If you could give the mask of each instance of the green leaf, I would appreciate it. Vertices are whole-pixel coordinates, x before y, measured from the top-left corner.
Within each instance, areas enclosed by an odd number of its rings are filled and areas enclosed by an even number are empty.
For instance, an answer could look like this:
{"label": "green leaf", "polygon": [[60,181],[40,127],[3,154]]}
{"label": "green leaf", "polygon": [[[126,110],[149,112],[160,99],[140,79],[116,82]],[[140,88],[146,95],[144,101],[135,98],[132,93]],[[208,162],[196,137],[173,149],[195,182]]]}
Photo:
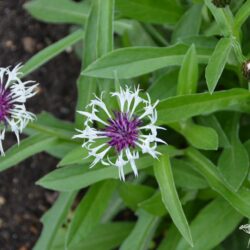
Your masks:
{"label": "green leaf", "polygon": [[66,141],[59,139],[58,139],[56,143],[46,148],[45,152],[46,152],[52,156],[57,158],[61,159],[69,152],[74,148],[79,147],[73,142]]}
{"label": "green leaf", "polygon": [[202,12],[202,4],[194,4],[188,9],[178,22],[173,32],[172,37],[172,42],[174,43],[181,39],[185,37],[195,36],[199,34],[200,26],[201,26]]}
{"label": "green leaf", "polygon": [[[69,191],[77,190],[88,186],[99,181],[107,179],[118,179],[119,177],[118,170],[111,166],[108,167],[101,164],[97,164],[94,168],[89,169],[89,163],[85,163],[87,164],[65,167],[53,171],[38,181],[38,185],[54,190]],[[155,160],[151,156],[143,155],[136,161],[136,165],[138,170],[147,168],[151,166]],[[159,146],[158,148],[159,152],[164,153],[168,152],[170,156],[181,155],[181,152],[177,151],[173,151],[173,149],[169,146]],[[124,167],[125,174],[131,173],[132,171],[131,167],[128,165]]]}
{"label": "green leaf", "polygon": [[[195,171],[190,163],[186,161],[173,158],[171,161],[173,175],[175,182],[176,186],[181,188],[194,190],[206,188],[208,186],[205,180],[200,174]],[[139,205],[139,207],[147,211],[148,212],[157,216],[161,216],[166,215],[167,211],[162,201],[161,197],[161,193],[157,191],[155,194],[148,199],[144,201],[142,201]]]}
{"label": "green leaf", "polygon": [[92,5],[86,28],[84,47],[85,47],[85,57],[83,57],[85,67],[87,66],[101,56],[105,54],[113,49],[113,10],[114,0],[93,0]]}
{"label": "green leaf", "polygon": [[207,181],[210,187],[218,193],[225,199],[230,203],[233,208],[243,215],[249,218],[250,218],[250,209],[249,211],[250,203],[250,192],[245,191],[245,189],[241,188],[238,192],[234,192],[229,189],[224,183],[219,174],[218,170],[211,161],[204,156],[198,151],[192,148],[189,148],[186,152],[187,156],[192,160],[193,164],[193,165],[196,169]]}
{"label": "green leaf", "polygon": [[136,210],[138,206],[138,202],[139,203],[147,199],[154,193],[154,189],[148,186],[144,185],[135,184],[129,183],[122,183],[119,187],[119,193],[126,206],[132,209],[132,210]]}
{"label": "green leaf", "polygon": [[51,247],[54,241],[56,233],[62,224],[66,219],[67,214],[74,199],[77,193],[73,192],[68,192],[66,193],[60,193],[59,197],[51,209],[46,212],[43,216],[41,220],[43,224],[43,229],[41,235],[33,249],[38,250],[51,249]]}
{"label": "green leaf", "polygon": [[92,230],[100,221],[101,218],[115,189],[118,184],[114,181],[107,181],[99,183],[92,186],[82,200],[75,211],[74,216],[70,224],[69,230],[67,234],[66,241],[66,246],[70,248],[74,245],[80,243]]}
{"label": "green leaf", "polygon": [[165,237],[162,241],[157,249],[158,250],[176,250],[177,245],[179,241],[181,238],[181,236],[178,230],[173,223],[169,228]]}
{"label": "green leaf", "polygon": [[163,202],[167,209],[172,219],[176,226],[179,230],[182,235],[191,246],[193,245],[192,238],[190,231],[189,226],[184,213],[176,190],[170,163],[168,155],[165,154],[165,155],[160,158],[158,162],[154,165],[154,170],[156,179],[159,185],[162,197]]}
{"label": "green leaf", "polygon": [[218,41],[215,37],[208,36],[202,35],[195,35],[197,36],[182,37],[179,42],[183,44],[185,44],[191,46],[193,44],[194,44],[196,48],[209,48],[214,49]]}
{"label": "green leaf", "polygon": [[26,62],[21,69],[22,73],[23,73],[22,77],[23,77],[32,72],[62,52],[83,38],[84,33],[83,30],[77,30],[71,34],[51,45],[39,52]]}
{"label": "green leaf", "polygon": [[243,25],[250,15],[250,1],[248,0],[240,7],[240,8],[237,12],[234,19],[234,30],[235,32],[239,32],[240,29],[242,25]]}
{"label": "green leaf", "polygon": [[222,38],[217,44],[215,49],[209,60],[208,64],[206,68],[205,75],[209,91],[212,94],[214,91],[221,75],[225,66],[230,53],[232,48],[232,42],[230,38]]}
{"label": "green leaf", "polygon": [[77,142],[71,139],[74,134],[74,124],[73,124],[69,122],[63,121],[56,118],[50,114],[45,112],[43,112],[37,116],[37,120],[35,122],[29,123],[26,129],[25,128],[25,133],[31,135],[39,133],[50,136],[55,137],[57,137],[70,143],[75,143],[77,146]]}
{"label": "green leaf", "polygon": [[233,34],[233,16],[229,8],[230,7],[222,8],[218,8],[213,4],[211,0],[204,0],[205,3],[213,15],[219,27],[222,34],[226,37],[232,34]]}
{"label": "green leaf", "polygon": [[21,141],[19,146],[16,144],[13,146],[8,150],[7,151],[5,156],[0,158],[0,172],[5,170],[17,164],[35,154],[41,152],[45,150],[49,147],[53,145],[57,142],[57,138],[54,137],[41,134],[38,134],[31,136]]}
{"label": "green leaf", "polygon": [[229,147],[230,145],[229,141],[217,118],[213,115],[208,115],[210,116],[202,116],[198,117],[198,121],[202,124],[206,126],[209,126],[214,129],[217,133],[219,140],[219,146],[222,147]]}
{"label": "green leaf", "polygon": [[77,146],[62,158],[62,159],[58,164],[58,166],[62,166],[71,165],[79,163],[79,158],[81,163],[91,162],[91,160],[89,159],[85,159],[85,156],[86,158],[88,154],[87,149],[83,148],[79,146]]}
{"label": "green leaf", "polygon": [[218,147],[218,136],[215,130],[211,128],[195,124],[190,120],[186,121],[170,124],[168,125],[184,136],[191,145],[199,149],[208,150],[216,150]]}
{"label": "green leaf", "polygon": [[172,97],[161,101],[157,107],[158,111],[158,124],[166,124],[184,120],[193,116],[209,114],[217,111],[224,110],[236,110],[242,112],[249,112],[250,108],[248,103],[250,99],[250,94],[248,91],[241,89],[232,89],[225,91],[220,91],[216,92],[212,95],[208,93],[195,94],[182,96]]}
{"label": "green leaf", "polygon": [[[124,46],[156,46],[156,44],[152,38],[142,25],[137,21],[133,20],[124,20],[123,23],[127,23],[131,27],[125,31],[123,35],[123,42]],[[140,34],[140,36],[137,35]]]}
{"label": "green leaf", "polygon": [[186,161],[178,159],[173,158],[171,161],[173,174],[176,186],[188,189],[194,189],[194,190],[206,188],[208,186],[205,180],[200,174],[195,171],[190,163]]}
{"label": "green leaf", "polygon": [[25,9],[34,17],[42,21],[56,23],[64,23],[79,24],[83,25],[86,20],[88,16],[89,8],[88,4],[84,2],[85,3],[77,3],[73,1],[67,0],[52,0],[54,1],[48,0],[35,0],[31,1],[30,1],[24,5]]}
{"label": "green leaf", "polygon": [[[82,242],[67,249],[71,250],[108,250],[113,249],[119,247],[129,234],[133,228],[134,224],[130,222],[115,222],[111,223],[97,225],[88,235]],[[57,249],[58,250],[62,250],[64,246],[65,245],[61,245],[61,248]]]}
{"label": "green leaf", "polygon": [[[78,145],[78,147],[76,147],[71,151],[67,154],[65,156],[58,164],[58,166],[64,166],[76,164],[84,164],[92,162],[92,159],[90,158],[85,158],[88,156],[88,152],[86,148],[82,148],[82,147]],[[182,152],[169,145],[166,149],[171,156],[178,155],[182,154],[180,153]],[[160,150],[161,150],[162,146],[159,146]]]}
{"label": "green leaf", "polygon": [[196,52],[195,47],[193,44],[188,50],[183,59],[183,62],[179,73],[177,89],[177,95],[181,95],[190,94],[196,93],[198,80],[198,61]]}
{"label": "green leaf", "polygon": [[232,118],[228,122],[227,126],[229,126],[229,135],[231,146],[225,149],[220,156],[218,163],[218,168],[221,175],[226,184],[236,192],[240,188],[247,176],[249,168],[249,160],[247,151],[244,146],[241,142],[239,138],[239,114],[232,114]]}
{"label": "green leaf", "polygon": [[122,16],[129,17],[140,21],[159,24],[167,24],[172,25],[176,23],[181,16],[182,10],[174,1],[164,0],[116,0],[116,6],[119,12]]}
{"label": "green leaf", "polygon": [[[79,165],[66,167],[55,170],[50,173],[38,181],[37,184],[50,189],[54,190],[58,190],[68,191],[77,190],[88,186],[99,181],[107,179],[119,179],[118,172],[116,168],[110,166],[108,167],[104,167],[100,164],[98,164],[92,169],[88,168],[89,164],[84,165],[79,167]],[[137,163],[137,168],[140,169],[146,168],[152,165],[153,161],[151,157],[142,157]],[[125,173],[131,173],[132,171],[130,166],[125,166]]]}
{"label": "green leaf", "polygon": [[139,208],[143,209],[144,210],[153,215],[162,217],[163,216],[167,214],[167,210],[162,201],[161,194],[159,191],[156,191],[154,195],[153,195],[148,199],[144,201],[143,201],[139,204]]}
{"label": "green leaf", "polygon": [[[85,38],[84,45],[84,50],[82,58],[82,69],[87,66],[101,56],[112,50],[113,46],[113,18],[114,0],[93,0],[92,3],[91,9],[88,20],[86,26]],[[78,91],[77,110],[82,110],[86,108],[93,96],[96,91],[98,83],[96,79],[92,79],[81,75],[80,76],[77,83]],[[84,121],[84,117],[78,113],[76,116],[76,124],[78,128],[82,128],[82,124]],[[105,84],[108,85],[108,83]]]}
{"label": "green leaf", "polygon": [[150,86],[147,91],[151,98],[153,102],[157,100],[162,100],[172,96],[175,96],[176,94],[176,84],[178,77],[178,71],[176,70],[166,70],[168,71],[158,77]]}
{"label": "green leaf", "polygon": [[129,250],[133,249],[140,250],[145,250],[149,249],[149,244],[151,240],[160,221],[160,218],[150,214],[142,210],[139,210],[138,215],[139,217],[137,222],[134,228],[130,234],[123,243],[119,249],[122,250]]}
{"label": "green leaf", "polygon": [[227,237],[237,226],[243,217],[238,213],[224,200],[219,198],[209,203],[205,208],[203,208],[192,222],[191,227],[190,225],[194,243],[194,247],[190,247],[182,238],[175,250],[209,250],[215,247]]}
{"label": "green leaf", "polygon": [[[124,48],[115,50],[102,57],[87,67],[82,73],[84,75],[94,77],[107,78],[114,79],[114,71],[118,71],[117,72],[119,79],[127,79],[138,76],[169,66],[174,66],[181,65],[184,57],[189,47],[186,45],[179,44],[165,48],[147,47],[140,47]],[[211,54],[212,50],[208,48],[197,48],[197,56],[200,63],[207,63],[208,59]]]}

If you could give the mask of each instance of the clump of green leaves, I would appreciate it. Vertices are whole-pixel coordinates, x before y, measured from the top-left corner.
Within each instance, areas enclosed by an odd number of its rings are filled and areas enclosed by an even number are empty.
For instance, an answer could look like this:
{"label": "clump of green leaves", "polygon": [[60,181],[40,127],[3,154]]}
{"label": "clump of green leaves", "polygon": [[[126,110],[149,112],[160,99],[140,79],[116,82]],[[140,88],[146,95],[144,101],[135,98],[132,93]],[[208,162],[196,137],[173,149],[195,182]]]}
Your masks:
{"label": "clump of green leaves", "polygon": [[[37,185],[60,192],[59,198],[42,219],[44,225],[42,233],[34,248],[36,250],[87,249],[106,250],[118,247],[123,250],[138,249],[175,249],[179,250],[196,249],[226,249],[234,244],[236,249],[242,249],[247,246],[247,236],[237,228],[250,218],[250,190],[249,159],[250,149],[249,130],[250,96],[247,79],[243,77],[242,66],[247,61],[248,53],[250,1],[237,0],[227,1],[206,0],[202,1],[154,0],[87,0],[76,3],[70,0],[35,0],[25,4],[26,10],[34,17],[42,21],[61,24],[71,24],[75,30],[66,37],[44,49],[27,62],[23,69],[25,75],[30,73],[69,47],[78,43],[82,49],[75,50],[82,60],[82,68],[77,81],[78,99],[76,110],[82,109],[89,103],[93,93],[113,91],[116,87],[115,81],[119,78],[121,83],[140,83],[142,88],[147,91],[153,100],[160,100],[158,107],[158,124],[169,129],[160,136],[170,145],[160,145],[159,150],[162,154],[158,161],[144,155],[137,161],[139,179],[132,178],[125,182],[119,181],[117,171],[111,167],[98,166],[89,170],[90,160],[82,158],[87,154],[82,150],[80,141],[71,141],[75,128],[82,128],[83,118],[77,114],[74,124],[59,120],[48,113],[39,114],[37,121],[30,124],[25,132],[29,137],[22,141],[19,147],[15,146],[8,151],[5,157],[0,159],[1,172],[38,152],[45,151],[59,159],[58,168],[37,181]],[[86,189],[86,193],[76,208],[71,210],[76,195],[82,188]],[[130,209],[137,217],[136,221],[127,221],[123,209]],[[128,174],[132,171],[128,168],[124,171]]]}

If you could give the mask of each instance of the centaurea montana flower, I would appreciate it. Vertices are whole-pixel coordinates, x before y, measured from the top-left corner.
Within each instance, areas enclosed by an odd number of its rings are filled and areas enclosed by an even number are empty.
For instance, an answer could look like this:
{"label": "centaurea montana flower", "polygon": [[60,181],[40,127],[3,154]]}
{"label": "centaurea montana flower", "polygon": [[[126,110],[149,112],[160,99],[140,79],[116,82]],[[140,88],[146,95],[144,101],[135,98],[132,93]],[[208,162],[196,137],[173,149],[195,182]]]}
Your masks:
{"label": "centaurea montana flower", "polygon": [[4,155],[4,152],[2,143],[5,138],[5,134],[7,129],[9,128],[11,132],[14,132],[17,139],[19,145],[19,135],[30,121],[34,120],[35,116],[33,113],[27,111],[25,106],[26,100],[36,94],[35,87],[36,89],[37,84],[30,85],[34,81],[21,81],[20,77],[22,73],[20,71],[21,65],[19,64],[11,70],[9,67],[5,68],[0,68],[0,151],[1,155]]}
{"label": "centaurea montana flower", "polygon": [[[156,125],[157,117],[156,108],[158,101],[152,104],[149,94],[146,99],[139,96],[140,91],[139,87],[133,91],[128,87],[124,89],[120,88],[120,91],[111,93],[111,98],[117,98],[120,108],[112,113],[103,100],[103,92],[100,98],[96,97],[90,103],[87,107],[91,110],[90,112],[84,111],[77,111],[86,117],[83,130],[76,129],[80,133],[73,138],[81,138],[85,140],[82,147],[87,149],[88,153],[87,158],[92,156],[94,159],[90,167],[94,166],[100,162],[104,165],[111,165],[117,167],[119,171],[119,175],[120,179],[125,180],[124,166],[129,163],[130,164],[135,176],[139,174],[138,173],[135,161],[139,158],[140,151],[144,154],[148,153],[154,158],[158,158],[159,152],[156,150],[157,146],[157,142],[161,143],[165,143],[164,141],[157,137],[157,129],[165,129]],[[112,154],[116,156],[111,160],[110,157]],[[139,116],[138,110],[143,111]],[[107,119],[102,118],[107,116]],[[94,125],[100,125],[98,127]]]}
{"label": "centaurea montana flower", "polygon": [[[239,229],[244,231],[245,232],[250,235],[250,224],[244,224],[246,225],[241,225],[239,228]],[[249,248],[250,246],[250,239],[249,239],[247,248]]]}

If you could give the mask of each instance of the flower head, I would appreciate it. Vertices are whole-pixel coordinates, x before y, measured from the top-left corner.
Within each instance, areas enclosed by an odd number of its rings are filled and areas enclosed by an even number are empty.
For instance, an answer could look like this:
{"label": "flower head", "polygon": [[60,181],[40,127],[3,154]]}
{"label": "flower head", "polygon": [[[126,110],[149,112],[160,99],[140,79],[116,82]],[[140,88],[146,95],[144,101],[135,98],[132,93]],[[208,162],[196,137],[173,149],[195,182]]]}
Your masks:
{"label": "flower head", "polygon": [[28,122],[33,120],[35,117],[35,115],[27,111],[25,106],[26,100],[36,94],[35,89],[37,84],[31,85],[32,81],[21,81],[20,76],[21,74],[19,70],[22,66],[18,65],[12,69],[8,68],[0,68],[0,149],[1,155],[5,155],[4,154],[2,143],[5,137],[5,133],[8,128],[15,133],[18,142],[19,144],[19,135],[26,126]]}
{"label": "flower head", "polygon": [[[118,98],[119,110],[111,111],[103,101],[102,94],[100,98],[96,97],[90,103],[87,107],[90,108],[90,112],[83,111],[79,111],[79,113],[85,116],[86,120],[84,124],[84,130],[76,130],[80,133],[73,138],[81,138],[85,140],[82,146],[88,150],[88,157],[94,157],[91,167],[100,162],[104,165],[111,165],[117,167],[119,171],[119,178],[125,181],[124,166],[129,163],[136,177],[138,173],[135,162],[139,157],[140,150],[143,154],[148,153],[154,158],[157,158],[160,153],[156,150],[157,142],[165,143],[164,141],[157,137],[157,129],[165,129],[156,125],[157,117],[156,107],[159,102],[152,104],[149,94],[146,99],[139,96],[140,89],[138,88],[133,91],[128,87],[124,89],[120,88],[119,92],[111,93],[111,98]],[[140,114],[137,112],[141,110]]]}

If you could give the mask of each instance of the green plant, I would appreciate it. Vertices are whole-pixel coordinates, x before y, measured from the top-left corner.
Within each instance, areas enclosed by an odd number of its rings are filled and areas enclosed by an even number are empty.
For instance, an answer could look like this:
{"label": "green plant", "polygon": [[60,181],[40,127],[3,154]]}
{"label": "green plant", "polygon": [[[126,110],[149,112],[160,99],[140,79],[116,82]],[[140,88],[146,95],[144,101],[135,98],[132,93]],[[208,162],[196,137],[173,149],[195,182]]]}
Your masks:
{"label": "green plant", "polygon": [[[168,128],[167,132],[161,132],[160,137],[170,145],[158,145],[158,151],[162,153],[158,161],[145,154],[135,161],[139,172],[138,178],[128,176],[126,182],[120,181],[118,173],[115,168],[98,164],[93,169],[89,169],[91,162],[89,158],[82,160],[88,153],[81,147],[82,141],[72,139],[75,133],[75,128],[83,130],[84,117],[76,112],[75,124],[62,121],[46,113],[39,114],[36,122],[29,123],[25,133],[30,136],[23,140],[19,147],[14,146],[7,151],[5,157],[0,158],[0,171],[5,170],[34,154],[43,150],[59,159],[58,169],[41,178],[36,184],[60,192],[60,196],[53,206],[43,217],[43,230],[34,250],[89,249],[108,250],[119,246],[121,250],[142,249],[198,249],[228,249],[234,245],[236,250],[247,246],[247,236],[238,230],[239,225],[250,218],[250,194],[249,157],[250,151],[249,128],[250,97],[248,82],[244,75],[248,77],[249,26],[250,2],[241,0],[222,1],[222,6],[216,7],[221,1],[203,0],[184,1],[172,0],[88,0],[77,3],[70,0],[34,0],[24,5],[28,12],[37,19],[47,22],[72,24],[74,31],[66,37],[38,53],[25,64],[22,70],[25,76],[35,70],[70,46],[80,43],[82,49],[76,51],[81,58],[82,68],[77,82],[78,92],[78,100],[76,110],[82,110],[90,103],[94,93],[99,96],[101,92],[110,93],[124,86],[140,83],[140,87],[148,93],[153,102],[160,100],[157,107],[158,115],[157,125]],[[114,220],[126,207],[137,215],[137,220],[132,222]],[[74,211],[70,210],[77,194],[82,188],[86,188],[86,193]],[[128,165],[123,169],[126,175],[133,171]],[[111,98],[105,97],[105,103],[112,106]]]}

